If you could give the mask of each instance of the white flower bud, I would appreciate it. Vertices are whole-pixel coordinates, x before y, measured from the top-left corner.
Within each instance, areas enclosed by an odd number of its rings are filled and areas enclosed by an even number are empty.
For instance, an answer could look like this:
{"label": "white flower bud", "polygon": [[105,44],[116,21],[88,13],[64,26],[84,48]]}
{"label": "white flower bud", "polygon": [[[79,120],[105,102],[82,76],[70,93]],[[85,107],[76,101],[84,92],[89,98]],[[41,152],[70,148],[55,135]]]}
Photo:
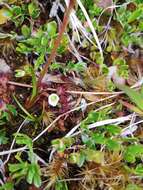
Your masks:
{"label": "white flower bud", "polygon": [[49,95],[48,100],[49,105],[54,106],[52,107],[56,107],[59,101],[59,96],[57,94],[53,93]]}

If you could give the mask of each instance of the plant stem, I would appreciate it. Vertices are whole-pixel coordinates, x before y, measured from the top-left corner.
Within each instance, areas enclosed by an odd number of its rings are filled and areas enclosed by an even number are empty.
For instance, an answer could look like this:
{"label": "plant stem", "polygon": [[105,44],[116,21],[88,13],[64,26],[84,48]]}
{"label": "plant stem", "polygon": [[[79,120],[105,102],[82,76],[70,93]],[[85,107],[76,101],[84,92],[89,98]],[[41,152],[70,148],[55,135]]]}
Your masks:
{"label": "plant stem", "polygon": [[[47,62],[44,66],[40,74],[40,76],[37,82],[36,83],[36,88],[37,88],[36,92],[38,92],[38,89],[40,85],[43,78],[47,72],[48,70],[49,65],[51,64],[54,59],[56,55],[56,53],[62,39],[64,32],[66,29],[68,22],[70,14],[75,4],[76,0],[70,0],[69,5],[66,10],[64,16],[62,24],[60,28],[58,37],[56,38],[54,42],[54,46],[49,57]],[[27,108],[31,107],[34,103],[36,99],[37,94],[38,95],[37,93],[34,97],[32,94],[32,96],[27,104]]]}
{"label": "plant stem", "polygon": [[51,64],[54,59],[56,55],[56,53],[62,39],[62,37],[64,33],[64,32],[66,29],[68,23],[68,19],[70,15],[71,11],[73,8],[75,4],[75,0],[70,0],[70,2],[68,8],[67,8],[65,13],[64,16],[63,22],[61,27],[60,28],[59,34],[57,38],[56,38],[54,42],[54,46],[52,50],[48,60],[41,72],[40,75],[38,82],[38,84],[40,84],[43,78],[47,72],[48,70],[49,65]]}

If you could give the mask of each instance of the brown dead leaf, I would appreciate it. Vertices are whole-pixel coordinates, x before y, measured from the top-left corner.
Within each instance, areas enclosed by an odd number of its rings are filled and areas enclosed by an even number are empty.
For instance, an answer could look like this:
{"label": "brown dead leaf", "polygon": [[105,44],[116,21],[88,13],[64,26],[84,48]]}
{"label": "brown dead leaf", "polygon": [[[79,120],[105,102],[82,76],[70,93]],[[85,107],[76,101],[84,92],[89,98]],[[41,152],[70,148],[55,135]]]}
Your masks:
{"label": "brown dead leaf", "polygon": [[52,82],[53,83],[66,83],[61,79],[61,75],[56,75],[46,74],[42,80],[42,83],[48,84]]}
{"label": "brown dead leaf", "polygon": [[57,124],[57,126],[60,130],[64,132],[65,130],[66,132],[65,124],[63,119],[60,119]]}
{"label": "brown dead leaf", "polygon": [[94,102],[100,99],[95,95],[91,94],[85,94],[83,95],[85,99],[89,101]]}

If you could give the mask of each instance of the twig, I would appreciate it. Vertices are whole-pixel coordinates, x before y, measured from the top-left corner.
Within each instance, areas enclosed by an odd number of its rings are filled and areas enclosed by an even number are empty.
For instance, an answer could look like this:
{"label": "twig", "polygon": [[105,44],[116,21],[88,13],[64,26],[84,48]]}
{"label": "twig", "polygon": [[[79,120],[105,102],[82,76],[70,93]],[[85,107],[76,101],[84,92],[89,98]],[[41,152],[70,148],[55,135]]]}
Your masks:
{"label": "twig", "polygon": [[20,148],[4,151],[0,152],[0,156],[4,156],[5,155],[14,153],[26,150],[28,148],[25,146]]}
{"label": "twig", "polygon": [[[69,137],[80,127],[81,123],[81,122],[78,124],[68,132],[65,136],[65,137]],[[115,102],[110,104],[109,104],[101,107],[93,111],[96,112],[100,110],[104,109],[111,106],[115,104]]]}
{"label": "twig", "polygon": [[26,84],[21,83],[12,81],[8,81],[8,84],[12,85],[17,86],[28,88],[32,88],[32,85]]}
{"label": "twig", "polygon": [[[130,115],[122,117],[119,117],[115,119],[110,119],[96,122],[88,126],[89,129],[91,129],[102,126],[110,124],[114,124],[114,125],[128,121],[131,119],[132,114],[130,114]],[[71,135],[71,137],[79,135],[81,132],[82,131],[79,131]]]}

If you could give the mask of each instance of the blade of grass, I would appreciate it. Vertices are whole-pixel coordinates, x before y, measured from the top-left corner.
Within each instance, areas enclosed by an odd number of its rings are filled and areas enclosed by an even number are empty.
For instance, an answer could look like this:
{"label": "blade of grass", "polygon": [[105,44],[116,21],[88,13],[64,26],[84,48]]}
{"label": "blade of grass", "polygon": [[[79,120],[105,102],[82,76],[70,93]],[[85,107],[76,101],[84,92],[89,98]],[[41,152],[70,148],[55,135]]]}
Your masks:
{"label": "blade of grass", "polygon": [[83,13],[87,21],[93,35],[98,47],[101,57],[102,60],[104,60],[103,53],[103,51],[100,43],[97,35],[91,20],[85,8],[80,0],[77,0],[77,2]]}
{"label": "blade of grass", "polygon": [[134,104],[135,103],[140,110],[143,110],[143,99],[142,95],[138,92],[134,90],[127,86],[117,85],[117,86],[120,90],[124,91],[127,96],[128,94],[128,96],[131,100]]}
{"label": "blade of grass", "polygon": [[35,118],[23,107],[14,95],[13,96],[13,97],[17,104],[20,108],[28,117],[29,118],[33,121],[35,121]]}
{"label": "blade of grass", "polygon": [[31,101],[35,96],[36,98],[37,92],[37,84],[36,75],[34,70],[32,66],[31,66],[30,70],[31,68],[32,82],[32,88],[33,86],[32,90]]}

